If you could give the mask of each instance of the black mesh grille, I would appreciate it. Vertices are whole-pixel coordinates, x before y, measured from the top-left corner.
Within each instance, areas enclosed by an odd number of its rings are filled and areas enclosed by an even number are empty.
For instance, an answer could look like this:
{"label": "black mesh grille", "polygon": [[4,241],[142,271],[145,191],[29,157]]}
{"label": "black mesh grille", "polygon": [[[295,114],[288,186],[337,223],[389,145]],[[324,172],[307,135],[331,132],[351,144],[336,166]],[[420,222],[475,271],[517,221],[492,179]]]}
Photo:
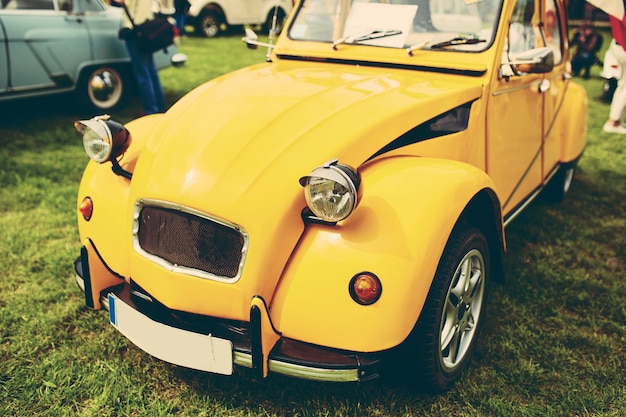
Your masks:
{"label": "black mesh grille", "polygon": [[174,265],[200,270],[217,276],[232,278],[237,276],[242,257],[242,250],[245,243],[244,238],[240,232],[234,229],[201,217],[192,214],[166,208],[146,206],[142,208],[139,218],[138,242],[144,251],[163,259]]}

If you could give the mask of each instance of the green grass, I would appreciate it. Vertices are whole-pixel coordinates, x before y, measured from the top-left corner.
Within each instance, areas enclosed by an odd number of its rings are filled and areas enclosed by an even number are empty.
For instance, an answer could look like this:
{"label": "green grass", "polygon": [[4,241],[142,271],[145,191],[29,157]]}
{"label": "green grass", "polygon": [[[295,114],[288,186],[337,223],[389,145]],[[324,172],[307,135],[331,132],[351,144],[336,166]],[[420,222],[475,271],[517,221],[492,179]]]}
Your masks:
{"label": "green grass", "polygon": [[[561,206],[537,201],[507,229],[509,251],[506,256],[507,285],[491,287],[487,321],[472,368],[450,392],[437,396],[418,393],[389,381],[344,385],[315,383],[274,376],[264,381],[253,380],[246,370],[237,370],[233,377],[212,375],[176,367],[152,358],[129,343],[108,324],[106,313],[88,311],[74,281],[72,264],[79,250],[74,209],[78,182],[87,159],[72,121],[85,115],[73,107],[70,98],[56,97],[0,106],[0,337],[0,416],[328,416],[626,416],[626,216],[626,137],[604,134],[601,128],[608,114],[608,104],[599,101],[602,82],[595,66],[590,80],[578,80],[589,92],[589,122],[588,145],[570,195]],[[185,38],[180,49],[190,57],[185,68],[163,70],[161,77],[170,105],[194,86],[243,65],[264,60],[265,50],[250,51],[235,37],[215,40]],[[113,117],[126,122],[141,112],[137,99]]]}

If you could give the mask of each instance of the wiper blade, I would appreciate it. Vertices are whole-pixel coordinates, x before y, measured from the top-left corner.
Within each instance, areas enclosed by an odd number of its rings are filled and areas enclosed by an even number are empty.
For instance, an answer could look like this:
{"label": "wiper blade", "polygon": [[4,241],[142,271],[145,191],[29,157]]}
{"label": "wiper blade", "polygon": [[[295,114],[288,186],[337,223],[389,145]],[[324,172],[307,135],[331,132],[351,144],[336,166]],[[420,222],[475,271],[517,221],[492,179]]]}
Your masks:
{"label": "wiper blade", "polygon": [[356,43],[364,41],[377,39],[392,36],[401,34],[403,32],[400,30],[373,30],[362,35],[357,36],[351,35],[345,36],[341,38],[334,41],[332,47],[336,50],[338,45],[349,42],[352,43]]}
{"label": "wiper blade", "polygon": [[482,43],[487,41],[484,39],[477,38],[455,37],[453,39],[431,45],[429,45],[430,49],[439,49],[450,46],[463,45],[468,45]]}
{"label": "wiper blade", "polygon": [[403,32],[399,30],[374,30],[369,33],[360,36],[353,39],[353,42],[357,42],[376,39],[391,36],[398,35]]}

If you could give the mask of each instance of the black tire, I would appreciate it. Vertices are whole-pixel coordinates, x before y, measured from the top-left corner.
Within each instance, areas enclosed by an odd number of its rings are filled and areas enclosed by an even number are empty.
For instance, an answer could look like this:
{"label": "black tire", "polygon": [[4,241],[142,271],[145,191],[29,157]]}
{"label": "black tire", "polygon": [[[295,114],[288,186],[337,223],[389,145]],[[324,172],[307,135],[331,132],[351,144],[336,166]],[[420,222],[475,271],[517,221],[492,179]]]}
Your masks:
{"label": "black tire", "polygon": [[198,23],[198,29],[201,34],[205,37],[210,38],[218,37],[222,32],[222,26],[224,23],[224,19],[221,13],[216,10],[212,9],[208,9],[203,11],[200,16]]}
{"label": "black tire", "polygon": [[566,164],[559,167],[557,172],[550,180],[543,192],[544,196],[549,202],[556,203],[561,203],[565,198],[571,188],[576,168],[576,163],[569,163],[571,164]]}
{"label": "black tire", "polygon": [[77,92],[81,103],[93,111],[108,111],[120,107],[125,101],[129,80],[125,72],[110,66],[102,66],[89,68],[83,71]]}
{"label": "black tire", "polygon": [[[275,34],[278,35],[281,33],[284,27],[286,16],[285,12],[279,7],[276,11],[276,23]],[[268,15],[265,23],[263,26],[264,31],[268,32],[272,29],[274,18],[274,9],[272,9]]]}
{"label": "black tire", "polygon": [[432,392],[442,392],[449,389],[469,366],[485,316],[486,290],[488,280],[490,276],[490,255],[487,241],[483,233],[476,228],[461,224],[455,229],[448,242],[441,259],[425,304],[419,319],[410,335],[401,347],[401,356],[402,366],[409,383],[424,390]]}

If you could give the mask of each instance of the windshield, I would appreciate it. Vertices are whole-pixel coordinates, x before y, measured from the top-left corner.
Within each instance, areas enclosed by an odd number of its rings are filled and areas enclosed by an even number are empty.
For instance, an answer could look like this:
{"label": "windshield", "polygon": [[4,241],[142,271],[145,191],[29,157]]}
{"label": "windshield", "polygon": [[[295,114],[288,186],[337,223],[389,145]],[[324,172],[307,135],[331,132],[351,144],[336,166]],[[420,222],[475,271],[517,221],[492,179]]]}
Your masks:
{"label": "windshield", "polygon": [[489,47],[494,36],[502,0],[379,0],[303,0],[289,29],[288,36],[295,40],[329,42],[336,50],[341,44],[370,45],[393,48],[428,49],[466,51],[480,51]]}

